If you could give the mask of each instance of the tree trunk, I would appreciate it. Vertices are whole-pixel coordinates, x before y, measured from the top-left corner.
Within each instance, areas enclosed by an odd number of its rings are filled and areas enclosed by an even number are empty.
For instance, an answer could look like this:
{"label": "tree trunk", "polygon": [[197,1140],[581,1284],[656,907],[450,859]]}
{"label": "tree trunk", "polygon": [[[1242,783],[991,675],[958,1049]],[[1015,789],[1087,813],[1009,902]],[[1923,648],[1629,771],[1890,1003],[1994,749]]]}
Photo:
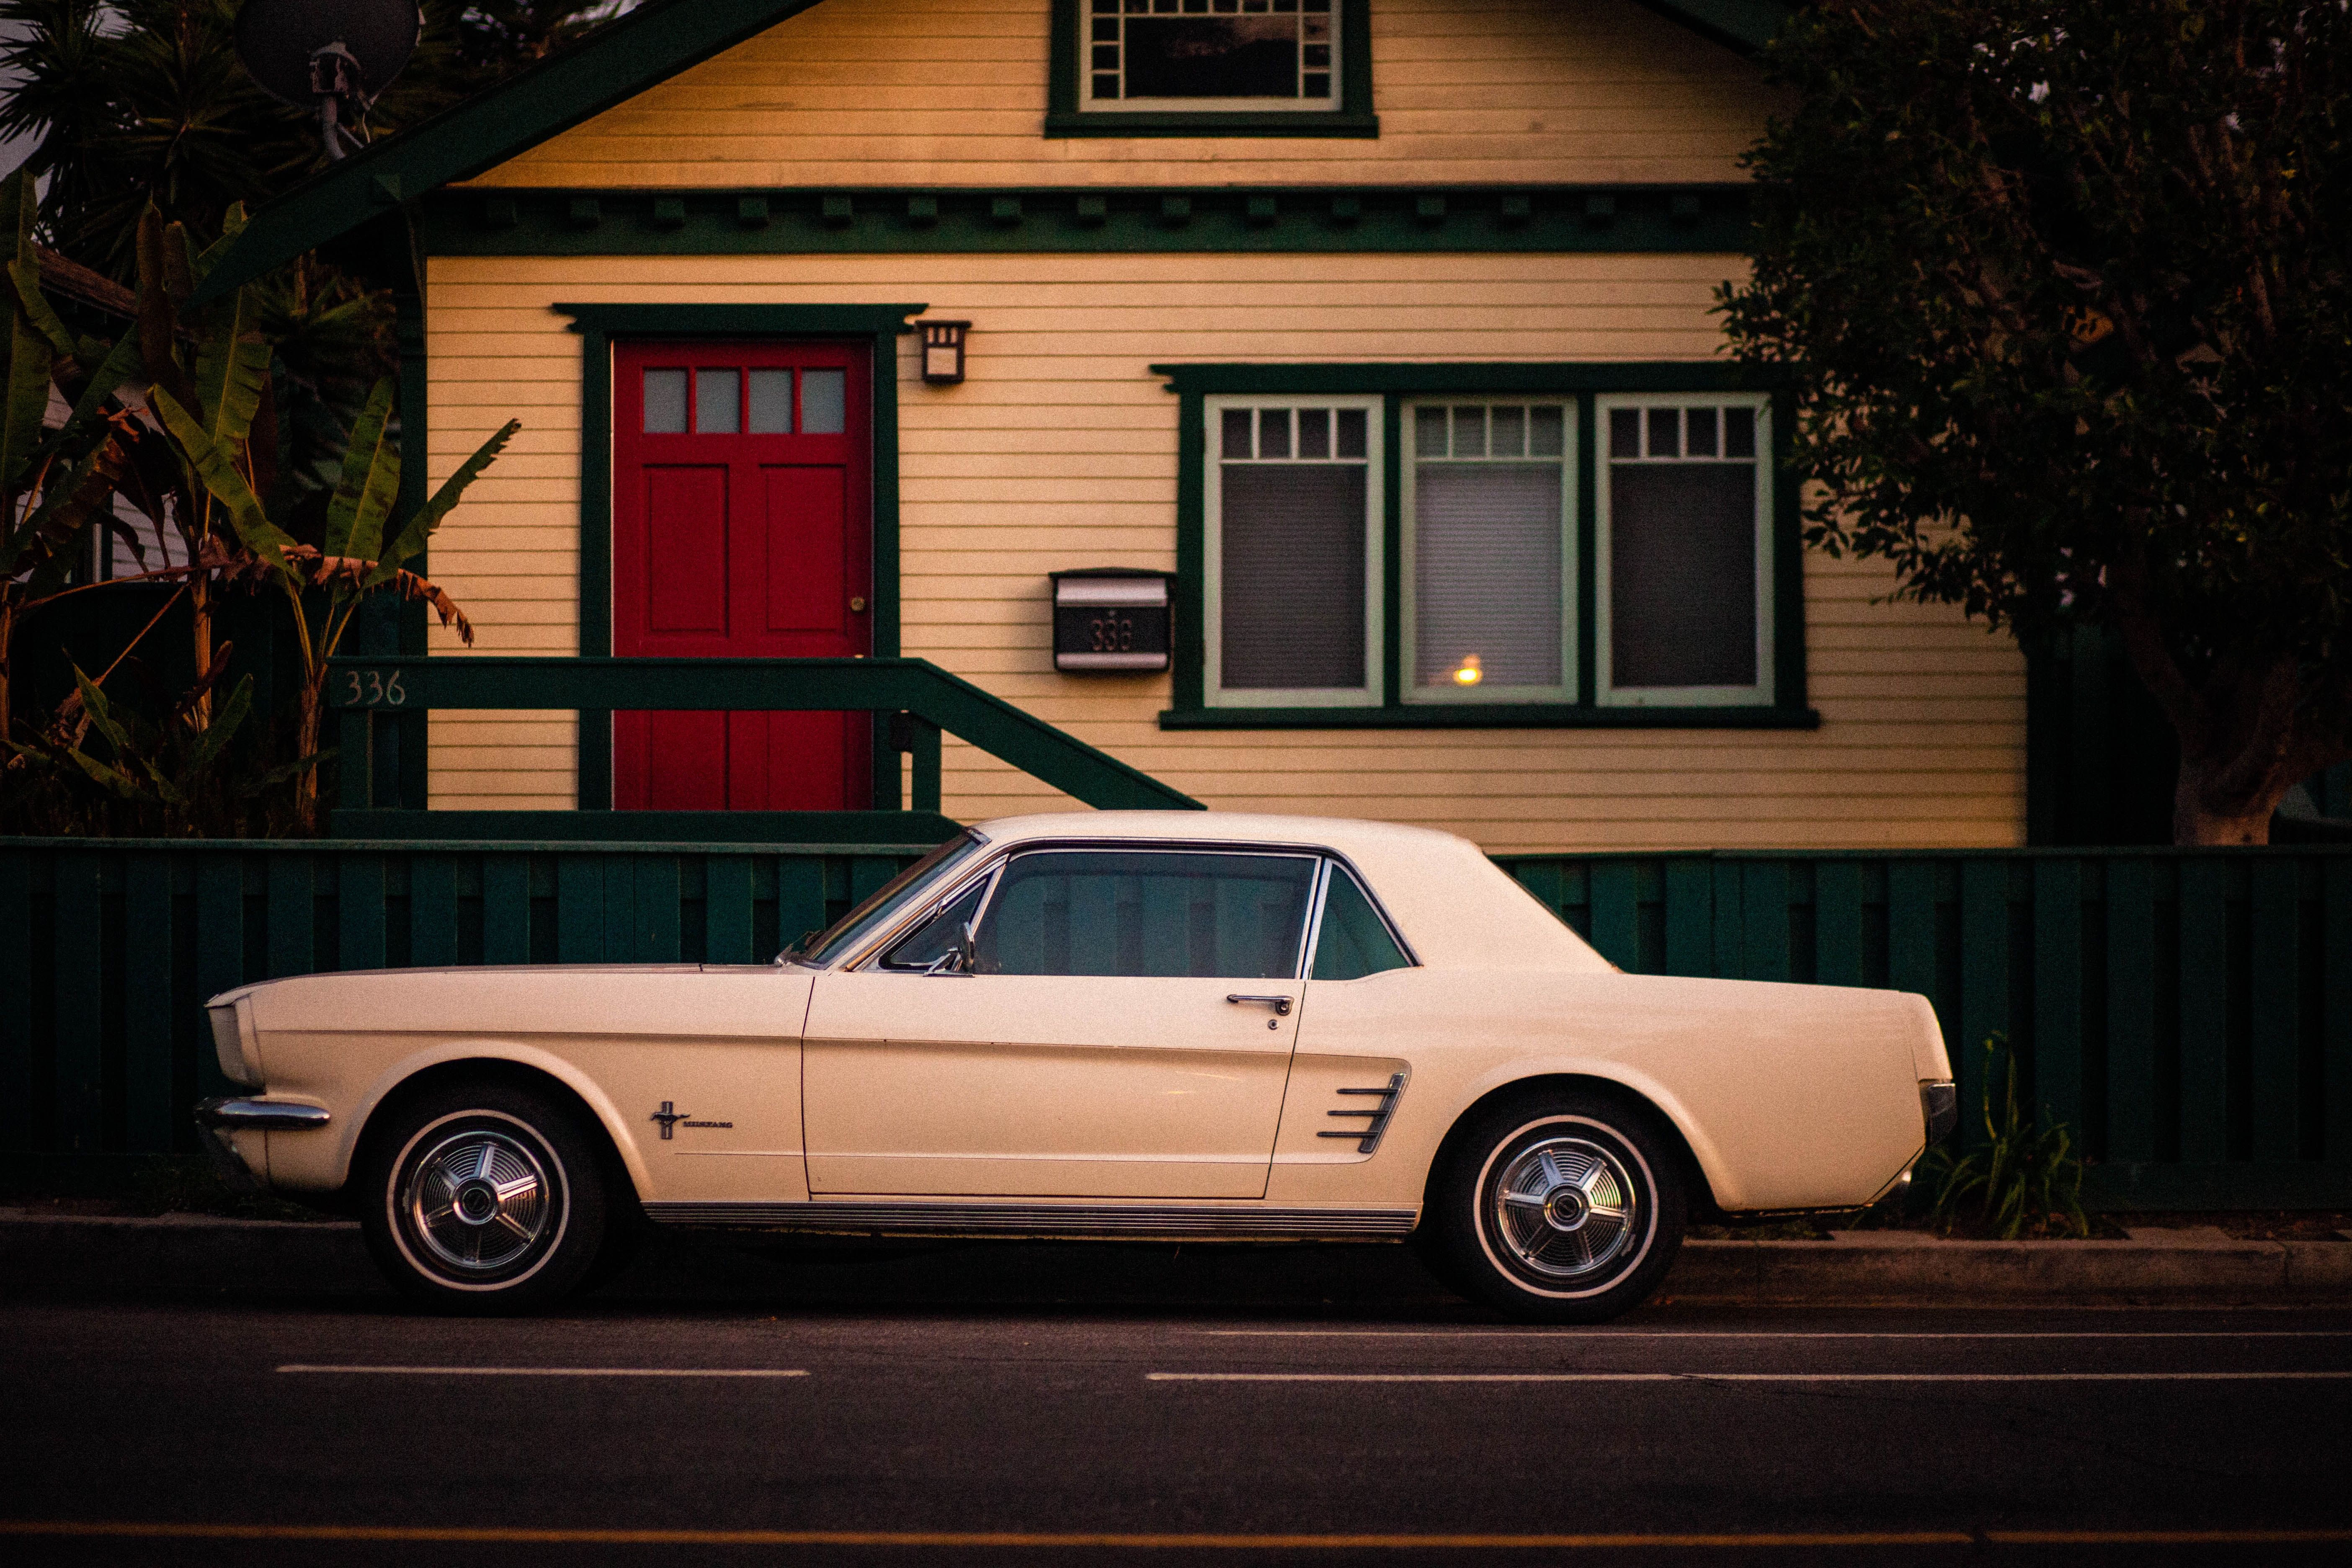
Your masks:
{"label": "tree trunk", "polygon": [[2271,817],[2292,783],[2237,811],[2216,809],[2208,804],[2210,789],[2221,769],[2211,766],[2200,766],[2184,757],[2178,777],[2173,824],[2175,844],[2184,846],[2268,845]]}
{"label": "tree trunk", "polygon": [[[193,648],[196,676],[200,681],[213,668],[213,626],[208,584],[200,574],[188,578],[192,616]],[[213,710],[211,693],[207,690],[199,697],[193,710],[194,724],[199,732],[210,725]]]}
{"label": "tree trunk", "polygon": [[[322,695],[326,671],[322,661],[316,671],[303,679],[299,689],[299,705],[297,758],[310,759],[318,752],[322,724]],[[296,779],[297,818],[304,836],[316,837],[318,830],[319,806],[319,766],[314,762],[302,768]]]}

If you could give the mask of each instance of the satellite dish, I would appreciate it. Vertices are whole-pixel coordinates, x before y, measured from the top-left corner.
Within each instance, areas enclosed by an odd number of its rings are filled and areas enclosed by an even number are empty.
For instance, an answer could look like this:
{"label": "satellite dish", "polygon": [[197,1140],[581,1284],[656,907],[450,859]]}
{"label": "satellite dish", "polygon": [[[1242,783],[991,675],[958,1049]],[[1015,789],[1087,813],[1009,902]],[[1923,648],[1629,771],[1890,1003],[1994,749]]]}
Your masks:
{"label": "satellite dish", "polygon": [[264,89],[285,102],[317,109],[329,158],[342,157],[347,130],[405,65],[417,42],[422,19],[415,0],[247,0],[235,23],[235,46],[248,72]]}

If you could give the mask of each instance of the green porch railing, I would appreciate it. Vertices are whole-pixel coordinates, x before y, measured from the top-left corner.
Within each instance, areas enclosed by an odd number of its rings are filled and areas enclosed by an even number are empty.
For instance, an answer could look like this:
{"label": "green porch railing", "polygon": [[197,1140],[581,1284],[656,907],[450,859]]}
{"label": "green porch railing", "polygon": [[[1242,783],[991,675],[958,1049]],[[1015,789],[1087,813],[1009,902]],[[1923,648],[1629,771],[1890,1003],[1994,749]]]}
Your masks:
{"label": "green porch railing", "polygon": [[[890,765],[877,771],[877,808],[894,811],[901,805],[896,753],[912,754],[912,810],[936,815],[940,800],[940,733],[950,733],[1093,806],[1103,809],[1200,809],[1202,804],[982,689],[920,658],[794,658],[743,659],[475,657],[337,658],[330,672],[328,697],[340,710],[341,755],[372,760],[374,719],[435,709],[578,710],[588,732],[614,710],[863,710],[888,716],[877,747]],[[375,770],[373,765],[341,767],[338,822],[375,823]]]}
{"label": "green porch railing", "polygon": [[[1985,1035],[2004,1031],[2019,1052],[2032,1100],[2074,1126],[2095,1166],[2092,1199],[2113,1207],[2352,1206],[2352,848],[2318,847],[2228,851],[2140,850],[1503,857],[1506,868],[1631,971],[1905,987],[1934,1000],[1963,1083],[1964,1133],[1976,1126]],[[198,1009],[206,996],[249,980],[328,970],[449,963],[762,961],[805,929],[824,924],[929,845],[915,834],[856,845],[0,840],[0,1166],[189,1151],[188,1105],[202,1093],[225,1093]]]}

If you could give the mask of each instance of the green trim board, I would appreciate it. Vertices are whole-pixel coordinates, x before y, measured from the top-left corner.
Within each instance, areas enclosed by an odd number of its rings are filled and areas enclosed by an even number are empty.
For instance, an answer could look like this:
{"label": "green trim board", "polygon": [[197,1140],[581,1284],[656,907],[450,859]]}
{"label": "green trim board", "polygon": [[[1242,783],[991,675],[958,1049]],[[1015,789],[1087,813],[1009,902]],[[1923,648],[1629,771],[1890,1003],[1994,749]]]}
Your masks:
{"label": "green trim board", "polygon": [[1054,187],[727,187],[687,191],[558,187],[471,188],[434,193],[413,205],[419,246],[428,256],[711,255],[1180,252],[1456,252],[1745,254],[1750,245],[1750,186],[1743,182],[1673,184]]}
{"label": "green trim board", "polygon": [[1085,9],[1084,0],[1052,0],[1048,57],[1048,108],[1043,129],[1046,137],[1192,138],[1270,137],[1377,138],[1380,125],[1373,103],[1370,0],[1338,0],[1339,42],[1336,106],[1329,110],[1094,111],[1081,108],[1079,40]]}
{"label": "green trim board", "polygon": [[[1550,363],[1207,363],[1152,365],[1180,399],[1177,557],[1171,706],[1159,717],[1164,730],[1307,728],[1643,728],[1812,729],[1821,721],[1806,701],[1800,517],[1785,441],[1792,411],[1786,390],[1754,371],[1721,361]],[[1774,468],[1769,505],[1771,701],[1735,707],[1601,707],[1597,699],[1594,631],[1598,594],[1595,509],[1600,461],[1595,403],[1602,394],[1743,392],[1771,395]],[[1366,396],[1383,398],[1385,469],[1380,530],[1385,542],[1380,704],[1311,708],[1213,706],[1206,700],[1207,576],[1206,410],[1211,396]],[[1433,703],[1402,701],[1402,409],[1423,396],[1507,396],[1515,395],[1573,399],[1577,412],[1578,568],[1573,608],[1578,637],[1578,700],[1572,703]]]}
{"label": "green trim board", "polygon": [[[584,658],[609,657],[612,644],[611,345],[615,338],[773,337],[862,339],[872,344],[872,633],[877,658],[896,658],[900,637],[897,337],[925,304],[744,305],[560,303],[551,306],[583,340],[580,490],[580,654]],[[612,810],[612,748],[608,709],[583,709],[579,714],[576,801],[583,811]],[[878,731],[874,744],[877,805],[886,786],[895,798],[898,781],[897,754]]]}
{"label": "green trim board", "polygon": [[1762,54],[1792,15],[1792,7],[1780,0],[1637,0],[1647,8],[1735,52],[1751,57]]}
{"label": "green trim board", "polygon": [[398,134],[335,163],[259,211],[205,280],[197,297],[201,303],[444,185],[473,176],[819,3],[815,0],[650,0],[573,46]]}

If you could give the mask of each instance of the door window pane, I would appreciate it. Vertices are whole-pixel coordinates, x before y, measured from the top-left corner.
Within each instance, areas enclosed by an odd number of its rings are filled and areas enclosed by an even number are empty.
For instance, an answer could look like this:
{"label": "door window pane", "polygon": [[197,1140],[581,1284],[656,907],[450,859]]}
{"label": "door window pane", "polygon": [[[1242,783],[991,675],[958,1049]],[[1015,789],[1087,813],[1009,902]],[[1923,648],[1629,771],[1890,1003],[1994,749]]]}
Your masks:
{"label": "door window pane", "polygon": [[642,374],[644,431],[648,434],[684,433],[688,427],[688,373],[682,369],[648,369]]}
{"label": "door window pane", "polygon": [[696,371],[696,429],[700,434],[734,434],[740,430],[740,373],[733,369],[704,369]]}
{"label": "door window pane", "polygon": [[845,433],[845,372],[836,369],[814,369],[801,372],[801,413],[800,430],[804,435]]}
{"label": "door window pane", "polygon": [[749,431],[756,434],[790,433],[793,427],[793,372],[788,369],[755,369],[750,372]]}
{"label": "door window pane", "polygon": [[880,968],[894,971],[925,971],[958,952],[963,926],[975,919],[988,883],[984,877],[982,882],[961,894],[891,946],[880,960]]}
{"label": "door window pane", "polygon": [[1335,866],[1328,880],[1311,975],[1314,980],[1349,981],[1384,971],[1409,966],[1410,962],[1360,887],[1346,870]]}
{"label": "door window pane", "polygon": [[1313,857],[1109,851],[1043,851],[1015,857],[1004,869],[979,934],[977,972],[983,974],[1213,977],[1229,979],[1296,978],[1307,901],[1317,866]]}

